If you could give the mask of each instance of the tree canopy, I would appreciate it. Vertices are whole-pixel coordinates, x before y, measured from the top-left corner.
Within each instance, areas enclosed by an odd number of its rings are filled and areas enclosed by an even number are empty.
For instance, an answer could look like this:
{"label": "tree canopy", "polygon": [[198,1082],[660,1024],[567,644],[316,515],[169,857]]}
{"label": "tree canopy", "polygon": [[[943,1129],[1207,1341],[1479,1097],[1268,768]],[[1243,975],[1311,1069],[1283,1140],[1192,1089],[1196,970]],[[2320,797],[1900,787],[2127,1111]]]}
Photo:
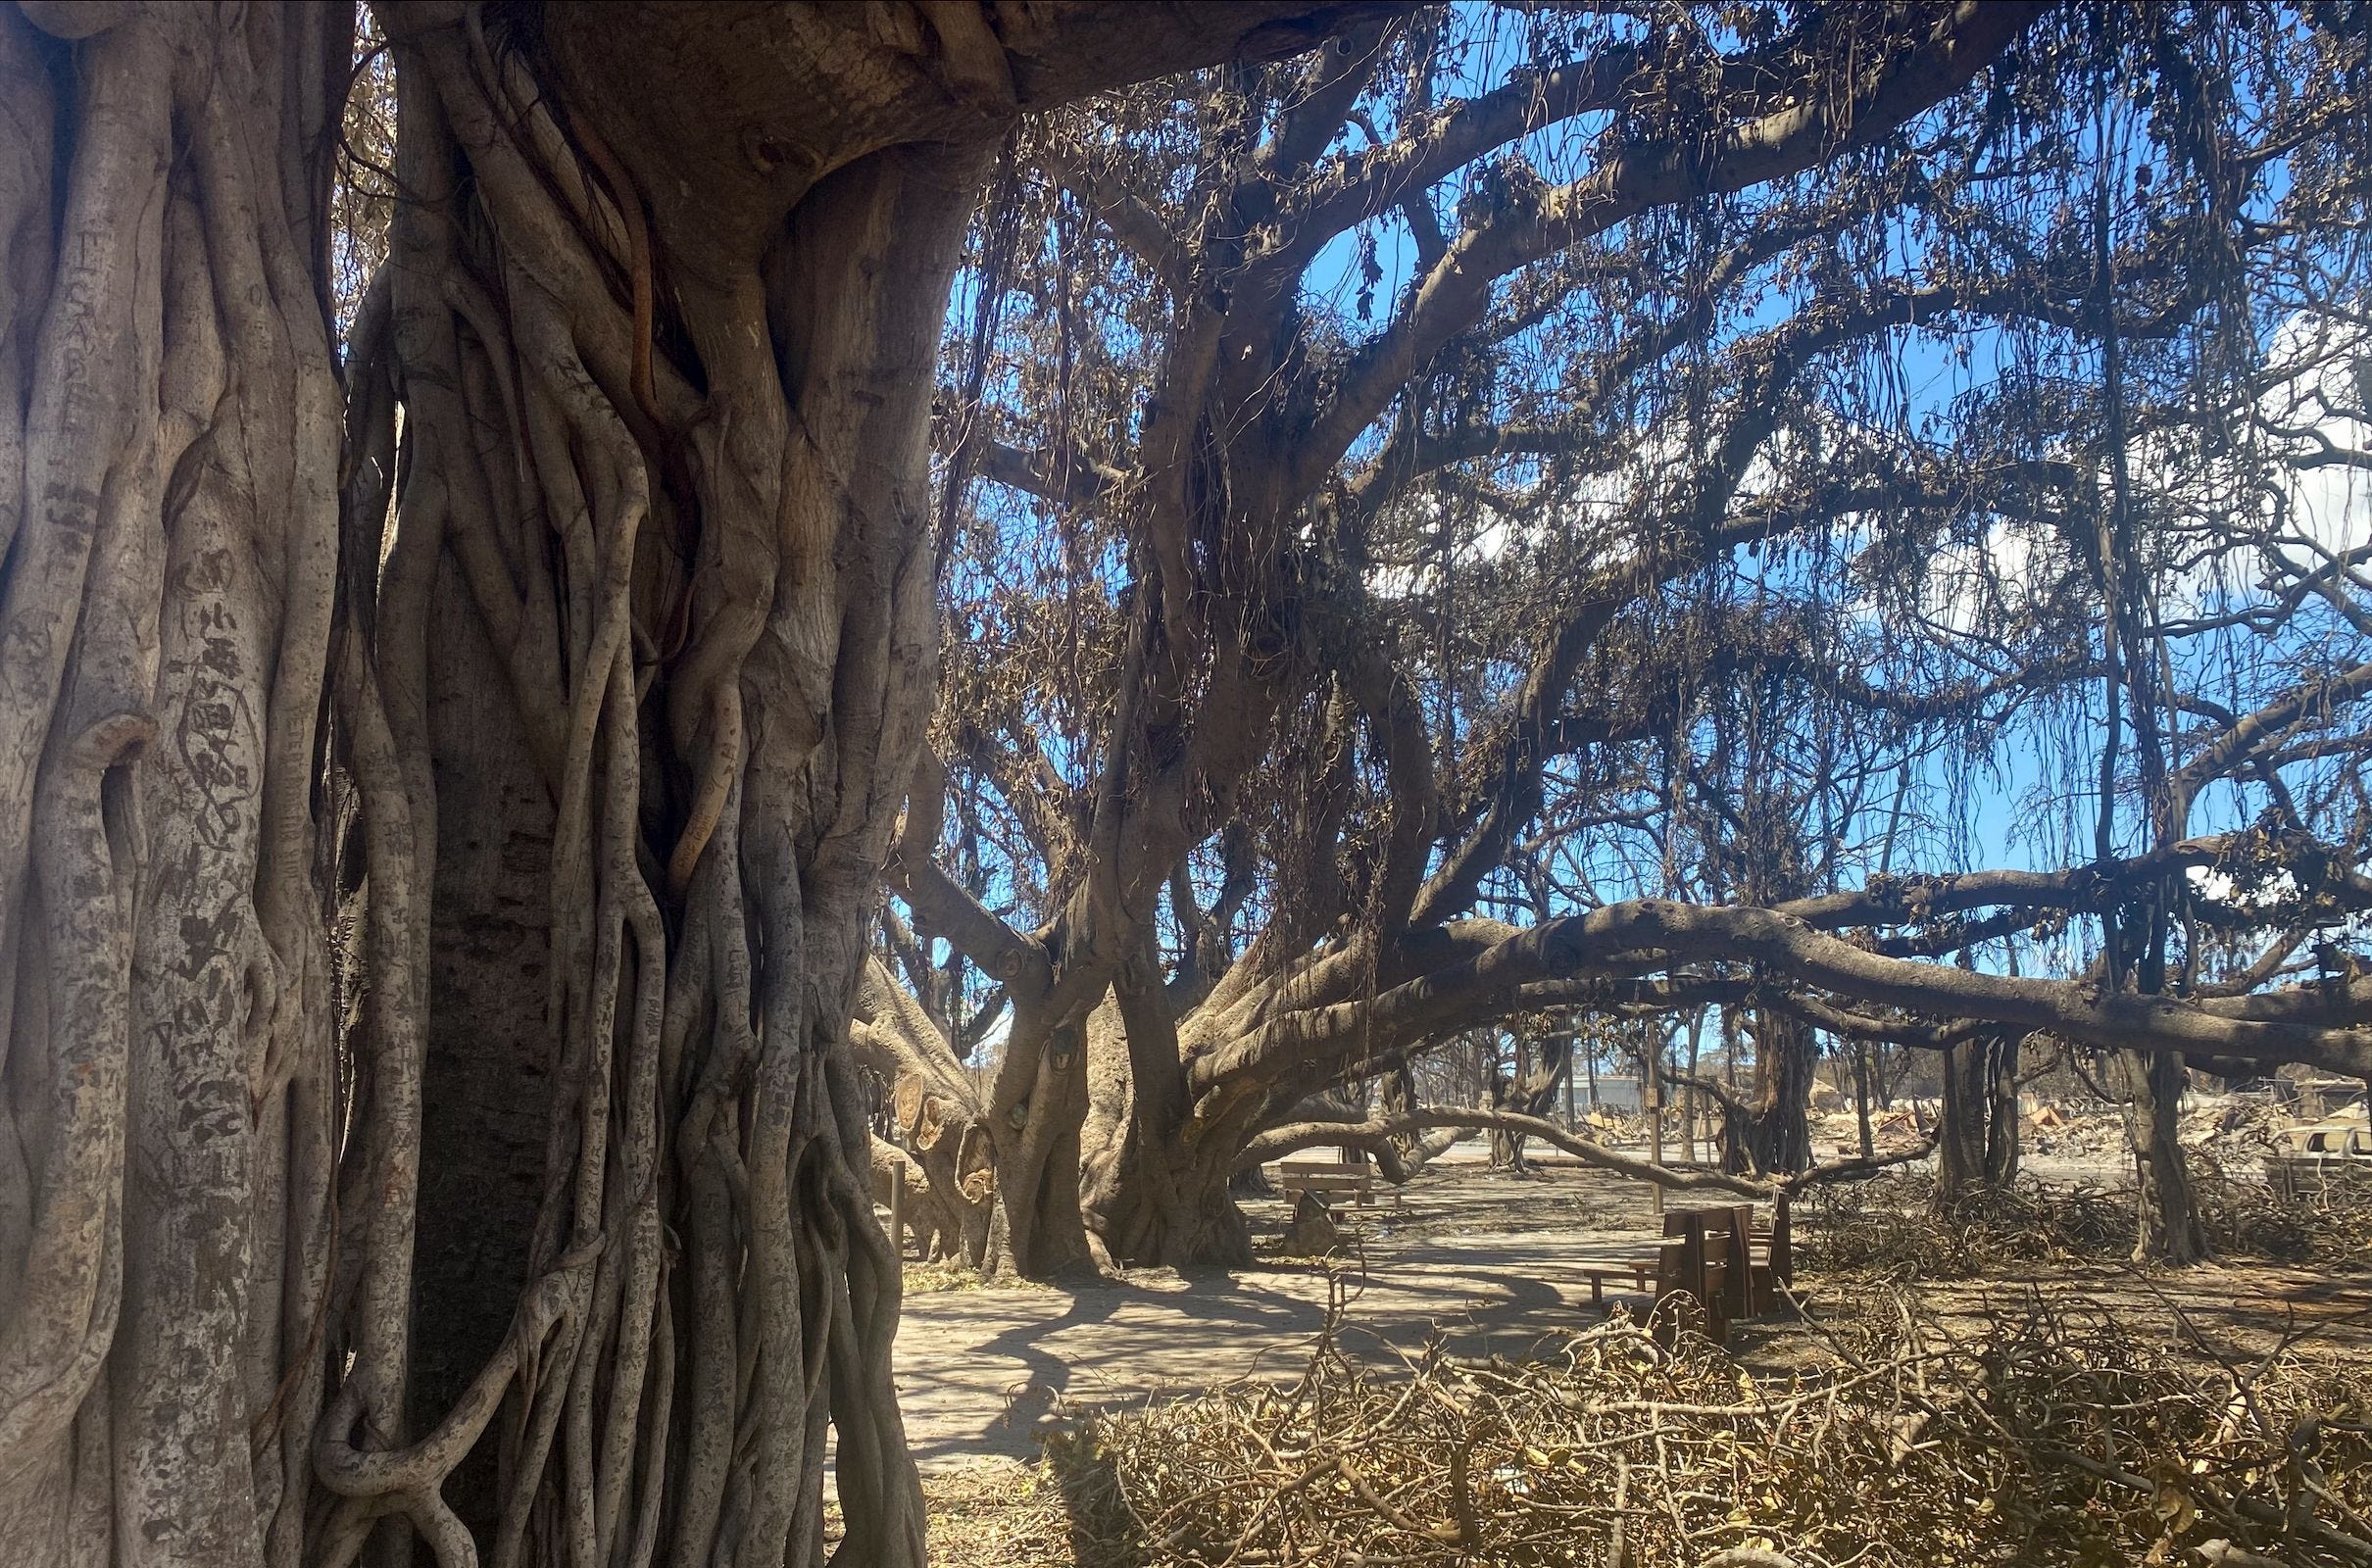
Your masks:
{"label": "tree canopy", "polygon": [[[379,4],[13,0],[0,29],[0,1536],[33,1564],[808,1564],[825,1560],[828,1469],[852,1564],[923,1562],[922,1502],[891,1382],[902,1270],[869,1201],[879,1088],[948,1243],[1019,1271],[1243,1255],[1232,1177],[1275,1151],[1337,1138],[1411,1159],[1444,1122],[1522,1134],[1576,1040],[1640,1039],[1684,1012],[1754,1047],[1755,1080],[1723,1093],[1730,1191],[1799,1180],[1804,1089],[1822,1038],[1943,1053],[1952,1096],[1997,1102],[2024,1041],[2115,1069],[2160,1255],[2195,1250],[2172,1110],[2187,1070],[2372,1069],[2363,701],[2372,692],[2365,147],[2372,84],[2362,3],[1454,4]],[[1534,1047],[1495,1109],[1421,1105],[1424,1054],[1507,1027]]]}
{"label": "tree canopy", "polygon": [[[1079,1247],[1144,1261],[1240,1252],[1225,1178],[1321,1101],[1390,1078],[1414,1054],[1495,1019],[1540,1031],[1711,1005],[1746,1017],[1764,1080],[1731,1105],[1746,1161],[1799,1166],[1812,1032],[1942,1047],[1986,1026],[2246,1074],[2287,1061],[2362,1074],[2371,990],[2352,960],[2364,902],[2365,514],[2339,474],[2363,471],[2364,167],[2345,128],[2363,108],[2364,45],[2343,10],[1938,7],[1805,12],[1455,9],[1372,23],[1308,63],[1211,73],[1087,100],[1023,129],[975,230],[948,337],[940,430],[947,664],[932,765],[909,809],[885,949],[925,1007],[881,1031],[886,1071],[999,1039],[994,1090],[975,1104],[1025,1267],[1055,1266]],[[1069,1218],[1076,1137],[1088,1236]]]}

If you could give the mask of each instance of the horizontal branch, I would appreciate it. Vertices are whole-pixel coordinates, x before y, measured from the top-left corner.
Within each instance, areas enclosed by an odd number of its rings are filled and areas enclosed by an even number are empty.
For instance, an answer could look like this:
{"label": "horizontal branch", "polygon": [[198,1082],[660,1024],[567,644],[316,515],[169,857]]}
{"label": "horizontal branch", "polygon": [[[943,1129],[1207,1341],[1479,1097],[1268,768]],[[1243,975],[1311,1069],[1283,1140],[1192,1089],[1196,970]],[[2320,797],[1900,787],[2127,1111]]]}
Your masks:
{"label": "horizontal branch", "polygon": [[1518,77],[1456,108],[1431,114],[1408,133],[1341,162],[1311,196],[1294,223],[1296,242],[1280,256],[1289,266],[1315,254],[1333,236],[1425,191],[1490,152],[1563,120],[1616,107],[1636,86],[1645,52],[1633,45],[1620,45],[1584,61]]}
{"label": "horizontal branch", "polygon": [[1792,1195],[1814,1185],[1829,1185],[1854,1181],[1926,1158],[1934,1153],[1938,1140],[1935,1131],[1915,1146],[1882,1154],[1854,1157],[1823,1165],[1816,1165],[1789,1177],[1783,1185]]}
{"label": "horizontal branch", "polygon": [[910,793],[907,814],[883,869],[883,883],[907,902],[930,934],[944,938],[1015,995],[1040,996],[1053,987],[1053,968],[1043,946],[998,917],[936,864],[932,858],[943,819],[947,782],[944,765],[926,749],[918,763]]}
{"label": "horizontal branch", "polygon": [[1160,214],[1134,193],[1117,173],[1094,168],[1061,148],[1046,146],[1038,160],[1055,181],[1092,212],[1111,234],[1173,295],[1183,292],[1188,271],[1182,246]]}
{"label": "horizontal branch", "polygon": [[1956,874],[1876,878],[1861,889],[1801,899],[1774,906],[1774,911],[1820,929],[1915,923],[1982,907],[2011,906],[2088,911],[2131,893],[2135,888],[2191,867],[2215,865],[2235,847],[2232,835],[2194,838],[2142,856],[2052,871],[1982,870]]}
{"label": "horizontal branch", "polygon": [[2180,781],[2186,790],[2194,792],[2237,769],[2263,746],[2278,742],[2299,721],[2328,715],[2372,694],[2372,662],[2364,662],[2305,685],[2278,702],[2239,718],[2182,767]]}
{"label": "horizontal branch", "polygon": [[1979,1019],[2061,1036],[2096,1047],[2193,1053],[2262,1063],[2306,1062],[2352,1076],[2372,1075],[2372,981],[2205,1002],[2103,990],[2098,983],[2004,976],[1884,956],[1774,908],[1751,906],[1710,907],[1643,899],[1546,922],[1496,942],[1482,952],[1365,999],[1352,999],[1286,1011],[1193,1060],[1189,1076],[1198,1095],[1246,1075],[1259,1082],[1353,1053],[1389,1049],[1474,1022],[1494,1009],[1513,1005],[1536,982],[1713,961],[1753,964],[1786,981],[1929,1017]]}
{"label": "horizontal branch", "polygon": [[1110,495],[1123,477],[1115,470],[1078,456],[1023,450],[1003,442],[984,440],[975,443],[977,476],[999,485],[1027,494],[1049,504],[1076,508],[1090,508]]}
{"label": "horizontal branch", "polygon": [[1256,1138],[1237,1160],[1239,1170],[1308,1148],[1333,1146],[1371,1148],[1427,1130],[1448,1128],[1507,1132],[1540,1140],[1586,1163],[1672,1190],[1723,1192],[1767,1202],[1779,1190],[1772,1184],[1719,1172],[1680,1170],[1615,1152],[1596,1142],[1577,1137],[1549,1120],[1502,1109],[1438,1107],[1422,1109],[1391,1118],[1356,1123],[1310,1121],[1282,1125]]}

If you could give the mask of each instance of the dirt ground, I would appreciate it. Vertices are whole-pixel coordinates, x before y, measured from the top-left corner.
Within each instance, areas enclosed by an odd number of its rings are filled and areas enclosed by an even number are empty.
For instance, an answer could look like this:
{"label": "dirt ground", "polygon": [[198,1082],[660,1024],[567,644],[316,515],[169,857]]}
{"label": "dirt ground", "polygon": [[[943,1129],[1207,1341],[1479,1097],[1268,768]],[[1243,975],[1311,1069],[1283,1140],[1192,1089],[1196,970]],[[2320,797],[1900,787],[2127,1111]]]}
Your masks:
{"label": "dirt ground", "polygon": [[[1460,1146],[1395,1196],[1387,1189],[1355,1216],[1356,1246],[1330,1265],[1269,1256],[1242,1270],[1149,1271],[1074,1289],[982,1286],[909,1294],[896,1355],[907,1429],[933,1499],[935,1559],[961,1565],[1068,1563],[1068,1553],[1002,1540],[999,1519],[1029,1489],[1039,1431],[1085,1405],[1132,1402],[1243,1377],[1295,1377],[1337,1299],[1345,1348],[1372,1356],[1416,1350],[1438,1335],[1456,1356],[1517,1356],[1599,1321],[1630,1292],[1608,1285],[1608,1305],[1593,1305],[1584,1263],[1661,1229],[1646,1188],[1601,1171],[1554,1162],[1529,1177],[1489,1170],[1479,1146]],[[2061,1313],[2108,1313],[2133,1333],[2173,1340],[2225,1358],[2260,1355],[2280,1339],[2303,1333],[2316,1354],[2372,1354],[2372,1276],[2249,1264],[2150,1272],[2105,1260],[2018,1267],[1988,1279],[1909,1286],[1921,1306],[1948,1322],[2045,1301]],[[1730,1347],[1748,1365],[1781,1372],[1827,1356],[1819,1326],[1892,1309],[1887,1287],[1798,1272],[1807,1319],[1740,1324]],[[1270,1199],[1246,1205],[1262,1252],[1284,1227],[1285,1204]],[[2074,1164],[2039,1174],[2109,1181],[2114,1173]]]}

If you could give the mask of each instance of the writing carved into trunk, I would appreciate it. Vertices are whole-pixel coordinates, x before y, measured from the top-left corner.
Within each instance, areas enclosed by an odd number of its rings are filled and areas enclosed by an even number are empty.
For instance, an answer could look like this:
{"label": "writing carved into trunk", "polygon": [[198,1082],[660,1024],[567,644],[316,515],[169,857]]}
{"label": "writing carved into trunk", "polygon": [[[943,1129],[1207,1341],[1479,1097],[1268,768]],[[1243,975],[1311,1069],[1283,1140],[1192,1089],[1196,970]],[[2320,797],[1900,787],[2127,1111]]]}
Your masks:
{"label": "writing carved into trunk", "polygon": [[400,1561],[810,1563],[822,1556],[824,1468],[835,1471],[849,1561],[921,1563],[921,1501],[890,1381],[900,1273],[866,1193],[870,1154],[848,1030],[881,866],[936,683],[927,444],[938,333],[984,172],[1019,112],[1148,74],[1319,42],[1344,7],[1274,5],[1003,16],[973,6],[885,7],[856,29],[828,8],[497,7],[434,0],[378,7],[394,64],[396,214],[385,265],[349,323],[331,319],[330,164],[358,62],[351,6],[0,5],[0,1530],[12,1561],[280,1565]]}

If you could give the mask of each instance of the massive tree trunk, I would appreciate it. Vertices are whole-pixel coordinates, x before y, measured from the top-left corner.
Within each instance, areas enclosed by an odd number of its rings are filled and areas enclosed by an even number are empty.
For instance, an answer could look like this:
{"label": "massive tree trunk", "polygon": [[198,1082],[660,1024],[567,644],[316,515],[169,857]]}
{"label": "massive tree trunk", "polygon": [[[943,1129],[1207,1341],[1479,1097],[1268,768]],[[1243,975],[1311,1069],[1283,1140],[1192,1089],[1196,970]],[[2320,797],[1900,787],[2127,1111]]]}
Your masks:
{"label": "massive tree trunk", "polygon": [[1161,1145],[1124,1129],[1115,1129],[1108,1141],[1086,1152],[1082,1204],[1096,1242],[1109,1261],[1118,1266],[1153,1265],[1241,1267],[1253,1262],[1250,1231],[1231,1190],[1243,1145],[1241,1136],[1210,1136],[1191,1144]]}
{"label": "massive tree trunk", "polygon": [[1148,73],[1307,42],[1329,8],[1248,5],[990,15],[970,7],[776,8],[388,6],[399,86],[399,219],[341,372],[331,351],[327,166],[352,67],[353,13],[337,6],[26,4],[0,9],[0,1533],[13,1562],[200,1565],[472,1562],[783,1564],[821,1557],[824,1470],[835,1473],[850,1561],[919,1564],[922,1508],[889,1375],[900,1273],[867,1200],[868,1139],[847,1028],[888,833],[909,782],[935,673],[926,449],[937,337],[982,170],[1018,110]]}
{"label": "massive tree trunk", "polygon": [[[411,1472],[355,1486],[352,1514],[425,1494],[474,1446],[480,1468],[448,1497],[496,1555],[608,1556],[667,1529],[673,1552],[737,1561],[810,1560],[822,1544],[821,1475],[833,1464],[855,1551],[869,1561],[919,1561],[921,1511],[888,1375],[900,1272],[870,1208],[869,1143],[845,1034],[872,886],[931,688],[923,386],[984,152],[977,146],[894,147],[844,162],[784,202],[742,191],[691,215],[671,205],[673,150],[566,106],[609,103],[606,56],[568,31],[501,40],[428,12],[396,15],[404,204],[391,250],[385,357],[354,364],[357,409],[404,411],[402,483],[380,581],[357,589],[345,696],[368,726],[382,710],[397,766],[364,782],[365,810],[410,821],[410,906],[394,902],[375,839],[368,870],[417,966],[424,937],[427,1083],[441,1102],[412,1136],[438,1176],[421,1194],[418,1378],[340,1404],[324,1441],[354,1446],[353,1467]],[[669,283],[673,332],[655,333],[655,279]],[[420,1437],[402,1466],[370,1450]],[[511,1359],[535,1380],[486,1377]]]}
{"label": "massive tree trunk", "polygon": [[1196,1107],[1187,1090],[1178,1026],[1171,1017],[1151,944],[1146,941],[1116,980],[1111,1000],[1094,1017],[1090,1037],[1090,1108],[1082,1130],[1081,1202],[1092,1233],[1109,1262],[1241,1265],[1252,1261],[1249,1231],[1229,1190],[1257,1099]]}

